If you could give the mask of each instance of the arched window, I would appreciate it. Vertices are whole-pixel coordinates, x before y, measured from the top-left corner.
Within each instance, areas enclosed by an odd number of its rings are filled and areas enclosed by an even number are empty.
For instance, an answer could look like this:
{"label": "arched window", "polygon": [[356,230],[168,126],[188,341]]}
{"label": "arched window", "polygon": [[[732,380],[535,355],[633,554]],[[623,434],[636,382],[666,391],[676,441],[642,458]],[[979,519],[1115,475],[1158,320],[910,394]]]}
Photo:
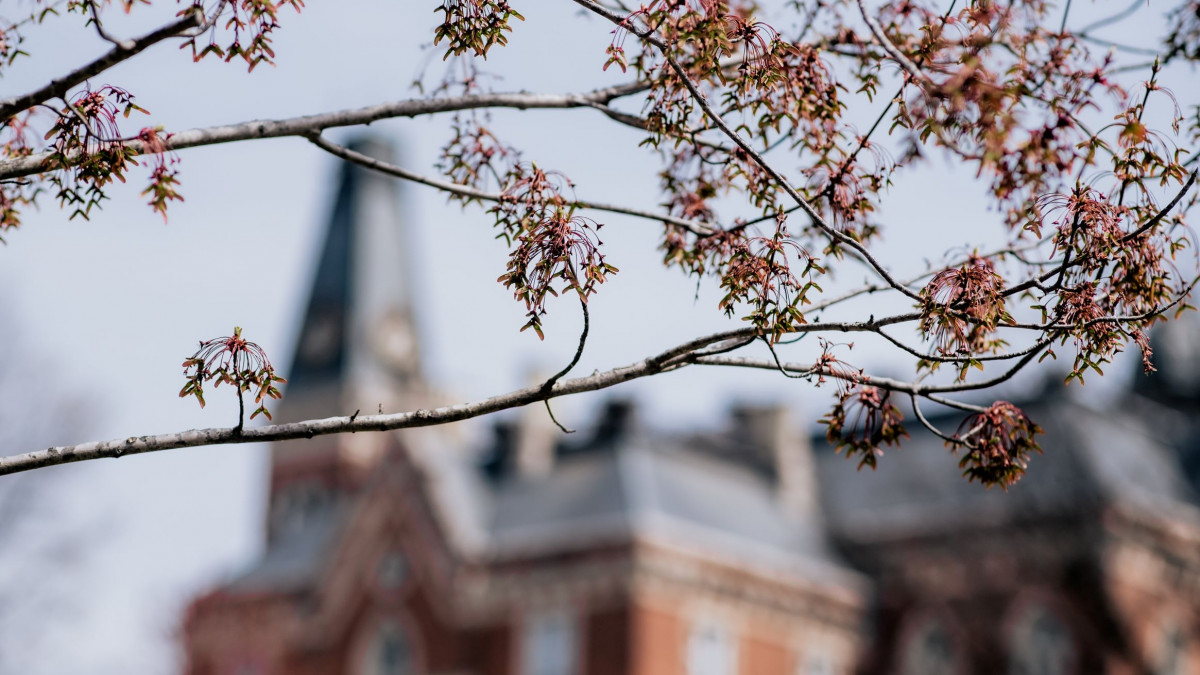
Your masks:
{"label": "arched window", "polygon": [[417,671],[412,644],[409,635],[397,622],[389,620],[380,623],[370,641],[360,663],[359,675],[416,675]]}
{"label": "arched window", "polygon": [[927,619],[917,625],[907,637],[902,649],[900,667],[900,675],[956,675],[958,671],[957,667],[958,657],[952,635],[944,623],[936,619]]}
{"label": "arched window", "polygon": [[736,649],[732,637],[724,626],[710,621],[694,624],[688,637],[686,663],[688,675],[731,675],[735,672],[736,658]]}
{"label": "arched window", "polygon": [[1023,612],[1016,623],[1011,637],[1009,675],[1074,675],[1077,671],[1077,652],[1072,634],[1064,622],[1043,605],[1033,605]]}

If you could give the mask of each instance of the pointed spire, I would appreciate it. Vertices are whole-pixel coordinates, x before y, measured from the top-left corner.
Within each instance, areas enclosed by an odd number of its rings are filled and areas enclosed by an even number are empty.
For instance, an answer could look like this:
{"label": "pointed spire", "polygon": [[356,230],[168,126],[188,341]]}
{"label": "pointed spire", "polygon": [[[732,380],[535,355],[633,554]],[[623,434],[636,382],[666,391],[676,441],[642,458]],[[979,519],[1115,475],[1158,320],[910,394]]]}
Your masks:
{"label": "pointed spire", "polygon": [[[397,182],[391,178],[346,162],[340,169],[338,189],[289,375],[288,398],[280,408],[289,419],[317,415],[349,414],[365,405],[390,407],[399,402],[393,399],[420,382],[419,354],[411,299],[411,253],[399,207]],[[350,144],[354,150],[390,162],[394,161],[394,148],[375,137]]]}
{"label": "pointed spire", "polygon": [[[286,372],[289,381],[278,413],[281,421],[406,409],[418,403],[424,395],[413,306],[411,250],[400,206],[398,183],[394,179],[347,162],[339,168],[337,189],[299,333],[293,364]],[[386,435],[355,435],[278,443],[272,449],[272,524],[294,499],[280,497],[279,493],[297,485],[307,492],[348,489],[376,462],[391,439]],[[393,146],[373,136],[350,144],[354,150],[388,162],[395,162]]]}

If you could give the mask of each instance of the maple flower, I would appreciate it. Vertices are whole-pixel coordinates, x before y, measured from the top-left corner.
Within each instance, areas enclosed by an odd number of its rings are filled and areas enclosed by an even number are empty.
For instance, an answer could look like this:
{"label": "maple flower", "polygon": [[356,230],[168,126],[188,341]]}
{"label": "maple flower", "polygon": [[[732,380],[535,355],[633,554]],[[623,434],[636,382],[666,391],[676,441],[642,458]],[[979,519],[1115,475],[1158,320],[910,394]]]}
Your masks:
{"label": "maple flower", "polygon": [[235,327],[233,335],[200,342],[197,352],[183,362],[184,374],[187,380],[180,392],[179,397],[195,396],[201,407],[205,406],[203,387],[205,382],[214,381],[214,388],[222,384],[230,384],[237,390],[239,399],[239,430],[242,425],[242,394],[253,389],[255,393],[255,403],[260,406],[251,414],[251,420],[261,413],[271,420],[271,415],[264,402],[265,398],[278,399],[283,396],[276,385],[287,381],[277,375],[265,351],[257,344],[243,338],[241,327]]}

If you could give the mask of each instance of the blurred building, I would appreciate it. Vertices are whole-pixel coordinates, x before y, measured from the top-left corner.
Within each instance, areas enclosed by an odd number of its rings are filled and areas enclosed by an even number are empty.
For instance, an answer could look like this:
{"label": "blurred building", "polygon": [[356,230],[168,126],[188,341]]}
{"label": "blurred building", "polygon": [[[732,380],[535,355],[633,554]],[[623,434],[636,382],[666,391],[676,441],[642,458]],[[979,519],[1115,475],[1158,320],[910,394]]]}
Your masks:
{"label": "blurred building", "polygon": [[[592,429],[564,437],[533,407],[497,426],[489,448],[469,448],[436,430],[324,437],[274,446],[264,556],[247,571],[192,603],[183,625],[189,675],[345,674],[350,675],[973,675],[1188,675],[1200,672],[1200,419],[1200,358],[1196,335],[1182,326],[1158,335],[1160,376],[1145,378],[1103,410],[1087,406],[1052,387],[1023,407],[1047,431],[1028,475],[1008,493],[967,483],[939,439],[917,431],[874,472],[864,472],[794,424],[785,409],[736,409],[722,434],[662,434],[639,423],[634,405],[611,401]],[[287,420],[432,405],[421,378],[402,223],[390,179],[345,166],[280,415]]]}

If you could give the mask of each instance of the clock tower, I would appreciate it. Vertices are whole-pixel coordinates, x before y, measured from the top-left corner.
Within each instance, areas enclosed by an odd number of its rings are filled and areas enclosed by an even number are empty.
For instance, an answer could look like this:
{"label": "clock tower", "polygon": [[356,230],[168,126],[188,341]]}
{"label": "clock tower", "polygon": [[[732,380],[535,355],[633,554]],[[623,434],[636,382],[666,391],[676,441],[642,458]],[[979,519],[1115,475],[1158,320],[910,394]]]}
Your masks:
{"label": "clock tower", "polygon": [[[360,413],[394,412],[418,406],[425,396],[412,303],[411,253],[396,180],[348,162],[339,167],[337,191],[320,248],[320,259],[307,302],[291,367],[285,371],[288,382],[278,418],[284,422]],[[396,442],[394,434],[332,435],[273,444],[271,454],[271,490],[267,524],[270,541],[288,530],[304,529],[348,492],[355,491],[369,471]],[[370,137],[350,144],[357,151],[391,163],[395,150],[384,141]]]}

